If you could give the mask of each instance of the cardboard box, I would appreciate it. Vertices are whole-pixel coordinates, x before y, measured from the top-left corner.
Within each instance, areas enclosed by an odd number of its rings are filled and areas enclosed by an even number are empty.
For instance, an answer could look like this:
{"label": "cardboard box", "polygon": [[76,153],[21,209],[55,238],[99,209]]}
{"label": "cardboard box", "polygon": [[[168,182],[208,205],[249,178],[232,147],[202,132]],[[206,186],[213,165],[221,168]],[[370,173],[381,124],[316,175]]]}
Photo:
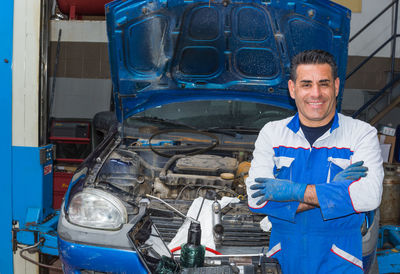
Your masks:
{"label": "cardboard box", "polygon": [[379,133],[384,134],[382,135],[395,136],[396,132],[396,129],[392,127],[388,126],[380,126],[379,129]]}
{"label": "cardboard box", "polygon": [[362,11],[362,0],[332,0],[335,2],[348,8],[354,13],[361,13]]}
{"label": "cardboard box", "polygon": [[378,134],[379,142],[381,144],[381,148],[383,161],[389,163],[393,163],[394,161],[394,152],[396,140],[396,138],[395,136],[391,136],[380,134]]}

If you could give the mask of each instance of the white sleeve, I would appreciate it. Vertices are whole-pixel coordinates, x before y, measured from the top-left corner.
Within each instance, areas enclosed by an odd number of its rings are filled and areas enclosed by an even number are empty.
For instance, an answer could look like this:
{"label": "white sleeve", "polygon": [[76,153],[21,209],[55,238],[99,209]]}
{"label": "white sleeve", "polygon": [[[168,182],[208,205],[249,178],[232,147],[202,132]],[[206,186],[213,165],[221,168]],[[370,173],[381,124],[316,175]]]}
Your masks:
{"label": "white sleeve", "polygon": [[252,208],[259,208],[264,207],[265,203],[261,205],[257,206],[256,203],[260,198],[255,199],[250,196],[257,190],[251,190],[250,187],[254,182],[254,178],[274,178],[273,172],[274,164],[274,159],[273,161],[274,153],[273,146],[269,137],[268,133],[272,131],[271,124],[267,124],[261,131],[255,143],[255,148],[253,152],[253,158],[251,162],[251,166],[249,171],[249,175],[246,180],[246,184],[248,199],[249,206]]}
{"label": "white sleeve", "polygon": [[383,164],[379,142],[377,137],[377,133],[376,129],[369,125],[365,124],[363,130],[360,131],[364,133],[358,135],[355,145],[354,153],[352,157],[352,163],[360,161],[364,161],[364,166],[368,167],[368,172],[367,176],[353,183],[349,187],[349,192],[353,205],[355,211],[360,212],[370,211],[375,209],[380,205],[382,193],[382,184],[384,175],[383,168]]}

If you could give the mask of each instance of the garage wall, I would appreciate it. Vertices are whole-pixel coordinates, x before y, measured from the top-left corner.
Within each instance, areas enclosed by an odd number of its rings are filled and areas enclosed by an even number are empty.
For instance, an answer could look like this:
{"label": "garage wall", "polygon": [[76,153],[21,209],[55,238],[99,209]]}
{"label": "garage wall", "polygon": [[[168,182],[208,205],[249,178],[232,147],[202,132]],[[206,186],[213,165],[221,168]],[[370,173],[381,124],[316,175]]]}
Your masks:
{"label": "garage wall", "polygon": [[[366,58],[365,57],[371,54],[386,41],[391,37],[393,29],[392,26],[392,18],[394,11],[391,7],[376,21],[371,25],[361,34],[350,43],[349,48],[348,73]],[[346,81],[346,88],[353,89],[358,89],[379,90],[387,83],[388,77],[391,67],[391,43],[389,43],[355,75]],[[380,12],[392,2],[392,0],[382,0],[378,1],[370,0],[362,0],[362,13],[352,13],[351,28],[350,38],[354,35]],[[400,41],[398,39],[396,49],[396,56],[400,56]],[[395,66],[395,70],[400,70],[400,63],[397,58]],[[397,30],[400,31],[400,26]]]}
{"label": "garage wall", "polygon": [[[49,72],[49,94],[54,93],[54,98],[51,111],[51,117],[62,118],[92,119],[97,112],[110,110],[112,87],[109,62],[108,57],[108,46],[107,42],[105,21],[52,21],[50,31],[50,40],[48,72]],[[57,47],[59,34],[59,30],[61,30],[59,49],[57,55]],[[56,80],[53,89],[53,80]]]}
{"label": "garage wall", "polygon": [[[393,11],[391,8],[385,13],[362,34],[358,37],[350,44],[349,51],[349,56],[368,56],[392,35],[392,26],[391,22]],[[350,37],[357,33],[360,29],[372,19],[381,11],[390,4],[393,0],[362,0],[362,13],[352,13],[351,28],[351,33]],[[376,55],[379,57],[391,57],[391,47],[389,45]],[[400,55],[400,48],[397,46],[396,56]]]}
{"label": "garage wall", "polygon": [[13,146],[27,146],[34,147],[39,145],[39,107],[38,103],[39,99],[39,67],[40,9],[40,2],[36,1],[19,0],[15,0],[14,5],[15,15],[14,13],[13,40],[13,52],[14,52],[12,64],[13,74],[12,112],[13,122],[12,132],[13,140]]}
{"label": "garage wall", "polygon": [[[390,81],[392,44],[390,43],[379,52],[355,74],[346,81],[345,90],[343,99],[342,112],[350,114],[357,110],[380,90]],[[393,33],[393,28],[392,23],[395,12],[394,8],[390,8],[376,21],[371,25],[361,34],[350,43],[349,48],[349,56],[347,69],[348,73],[352,70],[386,41],[390,38]],[[360,13],[352,13],[351,28],[350,38],[354,35],[365,25],[392,2],[392,0],[382,0],[378,1],[370,0],[362,0],[362,9]],[[391,95],[385,96],[379,101],[362,113],[363,114],[358,118],[369,121],[381,110],[389,103],[400,94],[399,87],[394,87]],[[394,109],[378,123],[381,124],[397,126],[400,113],[400,107]],[[396,57],[400,56],[400,40],[396,39]],[[400,71],[400,60],[396,58],[394,68],[395,72]],[[398,21],[398,34],[400,31],[400,25]]]}

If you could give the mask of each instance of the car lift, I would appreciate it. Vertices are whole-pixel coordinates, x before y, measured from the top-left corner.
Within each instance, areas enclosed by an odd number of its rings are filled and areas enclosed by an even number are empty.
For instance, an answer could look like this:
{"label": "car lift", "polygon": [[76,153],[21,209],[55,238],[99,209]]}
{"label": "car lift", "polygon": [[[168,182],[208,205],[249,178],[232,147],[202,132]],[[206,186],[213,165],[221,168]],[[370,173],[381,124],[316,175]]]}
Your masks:
{"label": "car lift", "polygon": [[1,133],[0,138],[0,171],[1,177],[0,206],[1,210],[0,227],[0,273],[39,273],[38,267],[22,259],[18,254],[26,252],[24,257],[36,258],[32,261],[38,264],[39,256],[26,253],[33,250],[52,255],[58,255],[56,229],[58,221],[58,213],[52,207],[52,200],[53,152],[52,145],[40,145],[38,140],[39,132],[39,115],[38,111],[39,93],[38,75],[39,67],[39,37],[40,19],[37,15],[40,11],[41,1],[19,0],[4,0],[0,12],[0,22],[2,26],[0,32],[2,39],[0,46],[0,71],[1,79],[0,108],[2,112],[0,116]]}
{"label": "car lift", "polygon": [[387,225],[380,228],[379,235],[377,256],[379,268],[379,273],[400,273],[400,226]]}

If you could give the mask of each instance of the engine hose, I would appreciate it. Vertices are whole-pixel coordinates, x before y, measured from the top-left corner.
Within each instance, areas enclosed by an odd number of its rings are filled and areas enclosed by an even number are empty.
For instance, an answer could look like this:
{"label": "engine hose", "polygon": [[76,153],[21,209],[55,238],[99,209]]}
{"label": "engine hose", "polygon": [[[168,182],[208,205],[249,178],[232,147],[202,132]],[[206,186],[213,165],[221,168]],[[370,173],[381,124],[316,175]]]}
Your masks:
{"label": "engine hose", "polygon": [[21,249],[21,250],[19,253],[21,257],[30,262],[41,267],[42,267],[58,271],[62,272],[63,270],[62,268],[37,262],[24,255],[23,253],[32,249],[37,248],[40,244],[44,243],[45,239],[43,238],[41,238],[38,242],[31,246],[26,247]]}
{"label": "engine hose", "polygon": [[172,156],[170,159],[169,159],[161,170],[160,174],[159,175],[160,179],[165,179],[167,172],[167,171],[174,162],[178,159],[185,157],[185,155],[180,154]]}

